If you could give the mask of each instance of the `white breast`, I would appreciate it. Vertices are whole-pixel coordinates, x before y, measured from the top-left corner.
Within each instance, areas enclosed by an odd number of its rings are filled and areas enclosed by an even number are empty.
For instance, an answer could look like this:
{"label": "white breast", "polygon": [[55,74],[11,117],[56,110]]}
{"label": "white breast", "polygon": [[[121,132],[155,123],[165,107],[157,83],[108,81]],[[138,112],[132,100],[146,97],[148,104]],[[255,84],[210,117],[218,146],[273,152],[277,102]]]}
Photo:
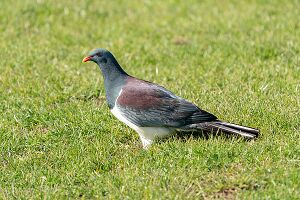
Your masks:
{"label": "white breast", "polygon": [[123,116],[117,105],[115,105],[113,109],[111,111],[114,116],[127,125],[131,128],[135,130],[139,135],[141,140],[142,140],[143,147],[146,148],[154,142],[155,138],[162,138],[170,136],[174,131],[175,130],[171,128],[161,127],[140,127],[132,123]]}
{"label": "white breast", "polygon": [[111,111],[114,116],[121,121],[127,125],[131,128],[137,131],[139,127],[132,123],[123,116],[117,106],[116,104],[113,109]]}

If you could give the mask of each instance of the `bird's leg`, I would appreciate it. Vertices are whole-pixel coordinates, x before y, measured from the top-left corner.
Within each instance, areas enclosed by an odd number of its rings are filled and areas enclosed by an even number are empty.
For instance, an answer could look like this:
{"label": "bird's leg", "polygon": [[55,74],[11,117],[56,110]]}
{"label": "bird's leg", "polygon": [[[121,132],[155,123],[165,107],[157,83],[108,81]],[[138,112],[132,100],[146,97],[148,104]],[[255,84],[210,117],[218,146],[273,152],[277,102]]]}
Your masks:
{"label": "bird's leg", "polygon": [[146,137],[140,136],[140,138],[142,142],[142,144],[144,149],[148,149],[151,145],[153,142],[153,140],[145,138]]}

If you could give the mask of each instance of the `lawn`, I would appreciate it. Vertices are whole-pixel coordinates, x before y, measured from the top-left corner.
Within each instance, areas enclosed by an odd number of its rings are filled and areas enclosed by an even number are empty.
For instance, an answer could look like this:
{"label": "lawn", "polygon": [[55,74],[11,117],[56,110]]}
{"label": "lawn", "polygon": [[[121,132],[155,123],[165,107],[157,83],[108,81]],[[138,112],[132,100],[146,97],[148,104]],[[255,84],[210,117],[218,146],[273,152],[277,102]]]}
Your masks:
{"label": "lawn", "polygon": [[[300,199],[300,18],[299,1],[273,1],[269,0],[243,1],[94,1],[29,0],[16,1],[2,0],[0,16],[0,159],[0,199],[186,199]],[[112,116],[106,104],[102,75],[96,65],[91,63],[81,63],[82,58],[91,50],[98,47],[107,48],[116,56],[119,62],[129,74],[163,85],[178,95],[188,99],[208,111],[227,121],[261,129],[261,135],[256,141],[245,141],[238,138],[227,138],[221,135],[207,138],[183,137],[173,137],[163,142],[158,142],[148,150],[143,150],[137,134]]]}

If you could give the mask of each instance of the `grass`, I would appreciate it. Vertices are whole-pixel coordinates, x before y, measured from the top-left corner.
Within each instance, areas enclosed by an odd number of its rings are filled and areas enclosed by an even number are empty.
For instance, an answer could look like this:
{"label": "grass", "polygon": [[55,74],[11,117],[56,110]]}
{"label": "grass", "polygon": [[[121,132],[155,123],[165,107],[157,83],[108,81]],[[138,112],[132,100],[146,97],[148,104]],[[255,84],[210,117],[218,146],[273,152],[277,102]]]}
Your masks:
{"label": "grass", "polygon": [[[173,1],[73,1],[12,1],[5,0],[1,3],[0,22],[0,72],[0,199],[102,199],[215,199],[298,199],[300,195],[300,62],[300,38],[299,1],[191,1],[187,2]],[[212,137],[206,139],[189,137],[185,139],[173,138],[155,145],[147,151],[143,150],[137,134],[113,117],[106,106],[102,76],[95,64],[82,64],[81,60],[90,50],[97,47],[103,47],[112,51],[126,71],[134,76],[158,83],[227,121],[260,128],[262,133],[258,140],[249,142],[236,138]]]}

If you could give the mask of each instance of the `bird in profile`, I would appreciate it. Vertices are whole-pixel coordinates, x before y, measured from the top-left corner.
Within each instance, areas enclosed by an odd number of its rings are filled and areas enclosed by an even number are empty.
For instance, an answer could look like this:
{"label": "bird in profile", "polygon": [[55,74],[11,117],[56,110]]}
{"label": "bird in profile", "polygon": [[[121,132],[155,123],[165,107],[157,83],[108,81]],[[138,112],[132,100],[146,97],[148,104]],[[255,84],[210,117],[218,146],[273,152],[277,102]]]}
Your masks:
{"label": "bird in profile", "polygon": [[93,61],[98,65],[103,75],[106,94],[106,98],[109,108],[113,115],[138,133],[144,148],[148,147],[154,142],[156,138],[165,138],[177,132],[202,132],[213,133],[222,132],[226,134],[234,134],[251,139],[257,137],[259,133],[258,129],[247,127],[226,122],[220,120],[214,115],[201,109],[194,104],[174,94],[160,85],[136,78],[127,74],[121,67],[112,53],[105,49],[99,48],[89,53],[89,55],[83,59],[83,62]]}

